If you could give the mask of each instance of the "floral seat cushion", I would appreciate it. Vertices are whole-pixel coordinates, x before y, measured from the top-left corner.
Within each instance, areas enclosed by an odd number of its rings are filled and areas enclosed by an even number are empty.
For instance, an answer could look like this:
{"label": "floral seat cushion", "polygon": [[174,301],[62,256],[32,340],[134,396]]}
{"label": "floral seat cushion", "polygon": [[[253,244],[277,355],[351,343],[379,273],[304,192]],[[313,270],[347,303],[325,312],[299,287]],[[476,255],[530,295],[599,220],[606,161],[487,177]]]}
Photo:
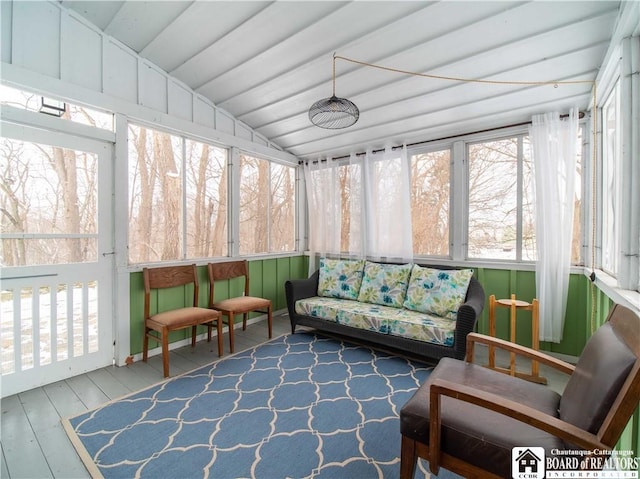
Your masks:
{"label": "floral seat cushion", "polygon": [[424,313],[375,304],[324,297],[311,297],[296,301],[295,307],[296,313],[336,322],[343,325],[385,334],[389,334],[431,343],[449,346],[453,345],[456,322],[450,319]]}

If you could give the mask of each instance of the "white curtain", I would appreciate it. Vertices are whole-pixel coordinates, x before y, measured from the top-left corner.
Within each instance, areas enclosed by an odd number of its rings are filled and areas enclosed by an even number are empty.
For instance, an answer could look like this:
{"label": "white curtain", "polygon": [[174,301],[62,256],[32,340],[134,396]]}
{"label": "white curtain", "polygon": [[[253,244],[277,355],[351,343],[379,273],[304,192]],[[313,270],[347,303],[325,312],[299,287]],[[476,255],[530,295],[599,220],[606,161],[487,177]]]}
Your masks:
{"label": "white curtain", "polygon": [[533,116],[530,131],[535,177],[537,262],[536,267],[536,289],[539,302],[540,340],[558,343],[562,338],[571,264],[571,249],[573,230],[578,124],[578,109],[572,109],[568,118],[562,120],[557,112]]}
{"label": "white curtain", "polygon": [[406,147],[395,150],[391,148],[375,154],[370,151],[363,155],[352,154],[348,160],[326,160],[307,163],[304,168],[308,207],[309,229],[310,271],[316,270],[315,257],[328,254],[364,258],[380,258],[411,261],[413,256],[410,199],[410,170]]}
{"label": "white curtain", "polygon": [[365,204],[366,218],[366,236],[367,256],[375,258],[393,259],[408,262],[413,260],[410,188],[410,169],[409,160],[405,145],[401,149],[385,148],[384,152],[373,153],[368,150],[364,164],[364,179],[366,198]]}

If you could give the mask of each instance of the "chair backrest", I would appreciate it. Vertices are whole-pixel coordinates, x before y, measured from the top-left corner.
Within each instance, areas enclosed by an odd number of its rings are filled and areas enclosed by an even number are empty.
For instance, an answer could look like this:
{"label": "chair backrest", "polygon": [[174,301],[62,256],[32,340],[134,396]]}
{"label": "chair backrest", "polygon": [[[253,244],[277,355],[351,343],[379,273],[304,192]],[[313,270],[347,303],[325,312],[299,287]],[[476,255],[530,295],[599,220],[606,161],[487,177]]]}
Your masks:
{"label": "chair backrest", "polygon": [[640,317],[630,310],[620,305],[614,305],[605,323],[593,335],[587,343],[565,388],[560,402],[559,418],[591,433],[596,434],[601,442],[611,447],[615,445],[628,421],[640,402]]}
{"label": "chair backrest", "polygon": [[151,289],[161,289],[193,284],[194,293],[193,296],[193,307],[197,306],[199,291],[199,284],[196,264],[191,265],[169,266],[163,267],[143,268],[143,276],[145,295],[144,315],[147,319],[150,313],[151,293]]}
{"label": "chair backrest", "polygon": [[213,291],[215,281],[234,279],[240,277],[244,277],[245,281],[244,288],[244,295],[249,296],[249,281],[248,264],[246,260],[236,260],[238,261],[233,261],[217,263],[208,263],[208,272],[210,284],[210,302],[214,296]]}

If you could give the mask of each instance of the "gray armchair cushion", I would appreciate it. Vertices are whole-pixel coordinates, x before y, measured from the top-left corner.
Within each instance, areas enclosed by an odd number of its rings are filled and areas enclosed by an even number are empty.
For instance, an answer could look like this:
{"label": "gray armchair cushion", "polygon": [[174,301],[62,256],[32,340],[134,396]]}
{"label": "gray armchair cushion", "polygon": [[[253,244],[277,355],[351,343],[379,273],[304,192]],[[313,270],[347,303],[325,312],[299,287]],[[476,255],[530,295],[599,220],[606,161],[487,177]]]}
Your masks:
{"label": "gray armchair cushion", "polygon": [[[443,395],[441,399],[441,413],[442,425],[441,448],[443,452],[481,467],[503,477],[511,477],[511,458],[512,448],[518,446],[532,446],[543,447],[548,451],[554,448],[565,448],[561,440],[545,432],[508,417]],[[560,396],[548,387],[492,371],[482,366],[443,357],[428,379],[402,409],[400,416],[402,434],[421,443],[429,444],[429,396],[430,384],[438,378],[486,391],[531,407],[557,418]]]}

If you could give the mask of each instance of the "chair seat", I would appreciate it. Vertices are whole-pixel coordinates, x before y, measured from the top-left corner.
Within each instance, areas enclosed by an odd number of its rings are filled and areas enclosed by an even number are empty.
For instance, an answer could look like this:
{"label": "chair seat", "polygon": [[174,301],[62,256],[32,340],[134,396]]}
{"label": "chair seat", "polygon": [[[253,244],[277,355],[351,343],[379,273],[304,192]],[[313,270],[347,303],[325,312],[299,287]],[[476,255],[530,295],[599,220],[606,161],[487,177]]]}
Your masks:
{"label": "chair seat", "polygon": [[220,313],[207,308],[195,307],[187,307],[165,311],[151,316],[147,321],[162,327],[167,327],[179,329],[188,326],[201,324],[216,320],[220,315]]}
{"label": "chair seat", "polygon": [[[544,447],[548,452],[554,448],[565,448],[564,443],[556,437],[508,417],[480,407],[448,397],[441,397],[441,410],[442,425],[441,448],[442,452],[477,465],[502,477],[511,477],[512,447],[523,446]],[[428,379],[404,406],[400,412],[401,434],[425,444],[429,443],[430,398],[429,393],[431,381],[442,379],[492,393],[531,407],[557,418],[560,395],[543,385],[530,382],[503,374],[498,374],[482,366],[443,357]]]}
{"label": "chair seat", "polygon": [[249,296],[242,296],[240,297],[230,298],[217,302],[212,305],[214,309],[227,312],[228,311],[232,311],[235,313],[240,313],[254,311],[259,309],[268,308],[271,304],[270,300],[262,298]]}

